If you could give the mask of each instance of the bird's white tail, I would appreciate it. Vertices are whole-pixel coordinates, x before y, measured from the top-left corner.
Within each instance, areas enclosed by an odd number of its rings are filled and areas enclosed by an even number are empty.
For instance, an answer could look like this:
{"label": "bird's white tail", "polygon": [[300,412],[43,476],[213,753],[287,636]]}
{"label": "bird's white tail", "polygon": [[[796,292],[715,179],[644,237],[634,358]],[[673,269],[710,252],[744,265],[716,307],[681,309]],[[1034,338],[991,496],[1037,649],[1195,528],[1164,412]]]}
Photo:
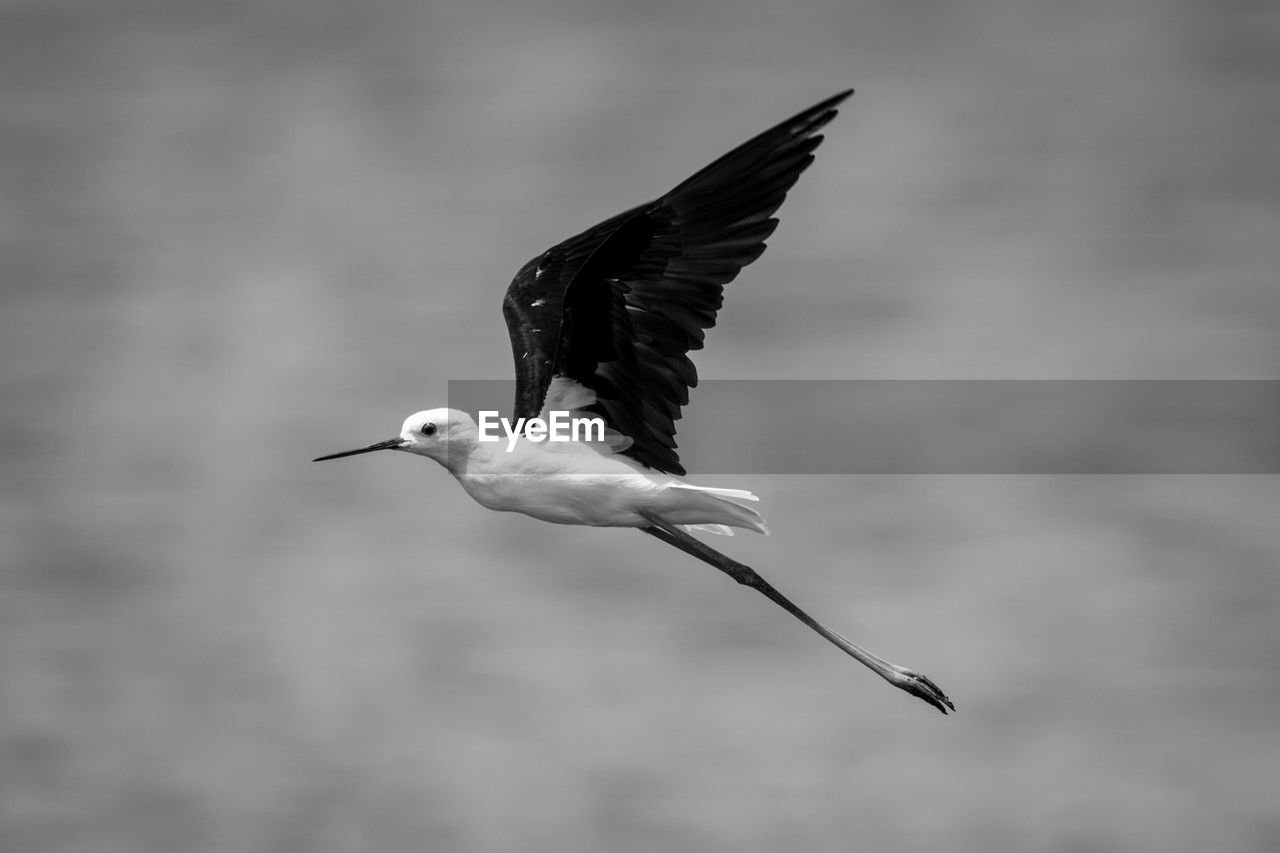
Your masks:
{"label": "bird's white tail", "polygon": [[699,486],[679,482],[670,484],[668,488],[687,493],[674,502],[670,511],[672,521],[690,532],[698,531],[733,536],[732,527],[738,527],[769,535],[769,531],[761,515],[753,508],[743,505],[741,501],[759,501],[757,496],[746,490]]}

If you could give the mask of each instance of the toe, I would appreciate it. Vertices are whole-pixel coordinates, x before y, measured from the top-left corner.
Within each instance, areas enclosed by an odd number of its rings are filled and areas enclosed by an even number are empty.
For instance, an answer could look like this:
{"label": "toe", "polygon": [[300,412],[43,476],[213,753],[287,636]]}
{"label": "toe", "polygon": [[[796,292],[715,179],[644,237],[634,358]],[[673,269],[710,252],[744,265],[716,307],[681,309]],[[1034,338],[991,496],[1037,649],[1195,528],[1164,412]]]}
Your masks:
{"label": "toe", "polygon": [[890,679],[891,683],[909,693],[927,702],[944,714],[955,710],[954,704],[950,699],[932,680],[925,676],[904,668],[895,668],[894,677]]}

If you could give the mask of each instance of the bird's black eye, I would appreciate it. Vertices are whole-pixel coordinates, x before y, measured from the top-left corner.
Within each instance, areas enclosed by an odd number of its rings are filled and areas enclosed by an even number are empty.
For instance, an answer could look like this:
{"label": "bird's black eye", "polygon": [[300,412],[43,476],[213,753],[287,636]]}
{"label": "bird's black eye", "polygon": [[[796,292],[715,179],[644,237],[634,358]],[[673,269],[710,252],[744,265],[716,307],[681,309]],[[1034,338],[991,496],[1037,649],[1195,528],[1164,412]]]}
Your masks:
{"label": "bird's black eye", "polygon": [[426,436],[432,436],[436,434],[437,428],[435,424],[431,423],[426,423],[421,429],[422,434]]}

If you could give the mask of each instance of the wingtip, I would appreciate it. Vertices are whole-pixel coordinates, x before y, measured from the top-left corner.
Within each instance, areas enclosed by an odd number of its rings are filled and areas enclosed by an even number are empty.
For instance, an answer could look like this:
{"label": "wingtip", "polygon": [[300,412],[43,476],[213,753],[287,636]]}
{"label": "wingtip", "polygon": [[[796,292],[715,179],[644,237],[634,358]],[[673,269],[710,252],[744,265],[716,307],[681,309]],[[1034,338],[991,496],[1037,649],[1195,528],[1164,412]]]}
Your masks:
{"label": "wingtip", "polygon": [[806,135],[821,140],[821,136],[817,135],[817,131],[822,128],[838,114],[840,105],[854,94],[854,89],[850,88],[829,97],[797,115],[795,119],[803,122],[802,126]]}
{"label": "wingtip", "polygon": [[845,101],[855,93],[855,89],[849,88],[835,94],[822,103],[821,106],[825,106],[829,108],[834,108]]}

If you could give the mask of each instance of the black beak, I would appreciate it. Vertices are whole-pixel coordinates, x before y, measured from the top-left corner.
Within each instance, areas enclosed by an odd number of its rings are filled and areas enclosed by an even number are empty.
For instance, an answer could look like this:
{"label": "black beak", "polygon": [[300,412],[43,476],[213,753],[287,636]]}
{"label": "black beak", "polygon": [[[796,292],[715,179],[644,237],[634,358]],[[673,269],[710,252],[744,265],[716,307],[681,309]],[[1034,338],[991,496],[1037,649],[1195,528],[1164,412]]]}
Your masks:
{"label": "black beak", "polygon": [[404,440],[399,437],[384,441],[362,448],[340,452],[316,458],[312,461],[324,461],[383,450],[396,449],[404,445]]}

